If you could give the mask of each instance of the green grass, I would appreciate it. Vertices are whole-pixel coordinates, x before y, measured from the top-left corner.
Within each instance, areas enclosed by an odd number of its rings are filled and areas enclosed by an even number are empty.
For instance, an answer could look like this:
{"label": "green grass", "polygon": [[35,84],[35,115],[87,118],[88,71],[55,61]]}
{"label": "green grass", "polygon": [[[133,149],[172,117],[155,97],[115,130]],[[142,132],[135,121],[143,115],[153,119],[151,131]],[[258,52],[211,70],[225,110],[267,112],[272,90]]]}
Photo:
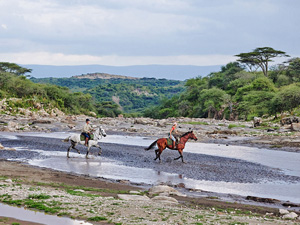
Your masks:
{"label": "green grass", "polygon": [[43,194],[37,194],[39,195],[36,194],[32,194],[28,196],[28,199],[50,199],[51,197],[51,196]]}
{"label": "green grass", "polygon": [[103,221],[108,219],[106,217],[98,216],[94,216],[96,217],[92,217],[88,218],[88,221],[97,221],[95,222],[99,221]]}
{"label": "green grass", "polygon": [[66,190],[66,192],[72,195],[80,196],[89,197],[102,197],[99,195],[87,193],[83,193],[79,191],[70,190]]}
{"label": "green grass", "polygon": [[243,125],[233,124],[229,124],[228,127],[228,129],[231,129],[236,127],[240,127],[244,128],[247,126]]}

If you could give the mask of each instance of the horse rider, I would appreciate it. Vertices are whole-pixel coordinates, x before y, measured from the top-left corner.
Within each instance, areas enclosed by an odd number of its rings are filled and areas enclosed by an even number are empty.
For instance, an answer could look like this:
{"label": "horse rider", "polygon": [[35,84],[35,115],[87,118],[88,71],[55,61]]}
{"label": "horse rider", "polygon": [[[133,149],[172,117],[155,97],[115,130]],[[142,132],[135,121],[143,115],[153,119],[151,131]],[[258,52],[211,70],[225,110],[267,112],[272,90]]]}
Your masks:
{"label": "horse rider", "polygon": [[85,146],[88,146],[88,140],[90,139],[90,135],[92,131],[92,128],[90,124],[90,120],[88,119],[86,119],[86,123],[83,128],[82,131],[82,135],[86,136],[85,137]]}
{"label": "horse rider", "polygon": [[174,123],[170,131],[169,136],[173,141],[173,143],[172,148],[176,148],[175,147],[178,143],[178,139],[174,137],[174,133],[178,134],[178,132],[176,128],[177,126],[177,122],[174,122]]}

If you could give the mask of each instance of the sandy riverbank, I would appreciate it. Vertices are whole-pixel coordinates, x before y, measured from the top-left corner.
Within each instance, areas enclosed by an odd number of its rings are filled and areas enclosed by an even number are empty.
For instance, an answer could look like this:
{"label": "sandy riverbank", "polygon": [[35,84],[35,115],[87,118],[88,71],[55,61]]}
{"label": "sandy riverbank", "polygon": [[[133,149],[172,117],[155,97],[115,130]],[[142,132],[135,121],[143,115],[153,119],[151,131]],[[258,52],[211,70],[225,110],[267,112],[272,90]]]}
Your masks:
{"label": "sandy riverbank", "polygon": [[106,180],[77,175],[55,171],[48,169],[37,168],[15,162],[4,161],[0,160],[0,181],[1,185],[0,194],[3,202],[3,195],[6,194],[10,195],[12,200],[21,200],[28,199],[29,195],[33,196],[44,195],[50,196],[49,199],[34,199],[38,202],[43,202],[51,208],[51,204],[55,201],[61,209],[54,213],[56,214],[65,215],[76,218],[87,219],[92,218],[97,216],[105,218],[104,223],[117,224],[206,224],[219,224],[223,223],[228,224],[244,223],[249,224],[294,224],[298,222],[294,221],[286,221],[279,217],[278,209],[223,202],[208,198],[196,198],[177,196],[173,196],[180,204],[175,204],[156,202],[152,200],[142,201],[128,201],[119,199],[117,194],[138,193],[149,195],[142,188],[128,184],[117,183]]}

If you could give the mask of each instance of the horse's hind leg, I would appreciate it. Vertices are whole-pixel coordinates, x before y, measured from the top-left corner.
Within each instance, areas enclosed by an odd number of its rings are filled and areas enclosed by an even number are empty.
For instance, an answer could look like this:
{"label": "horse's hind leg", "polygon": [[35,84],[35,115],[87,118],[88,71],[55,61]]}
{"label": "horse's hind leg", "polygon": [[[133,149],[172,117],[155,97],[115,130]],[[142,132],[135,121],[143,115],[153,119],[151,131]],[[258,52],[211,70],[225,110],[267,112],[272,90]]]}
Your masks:
{"label": "horse's hind leg", "polygon": [[71,141],[72,145],[72,148],[77,151],[78,154],[80,154],[80,151],[76,148],[77,144],[78,143],[72,142]]}
{"label": "horse's hind leg", "polygon": [[80,152],[76,147],[77,144],[73,141],[71,141],[71,146],[68,148],[67,153],[67,157],[70,158],[69,155],[70,150],[73,149],[75,149],[80,155]]}
{"label": "horse's hind leg", "polygon": [[159,159],[159,160],[161,164],[161,160],[160,156],[162,152],[160,149],[157,149],[156,151],[155,149],[156,157],[154,160]]}

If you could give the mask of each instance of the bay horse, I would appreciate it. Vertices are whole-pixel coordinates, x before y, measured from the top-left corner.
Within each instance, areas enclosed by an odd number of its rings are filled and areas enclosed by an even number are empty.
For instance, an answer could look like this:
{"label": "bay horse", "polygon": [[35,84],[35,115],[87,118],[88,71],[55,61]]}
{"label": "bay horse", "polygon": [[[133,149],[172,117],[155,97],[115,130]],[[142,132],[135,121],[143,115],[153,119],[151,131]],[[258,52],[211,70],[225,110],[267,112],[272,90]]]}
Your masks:
{"label": "bay horse", "polygon": [[157,144],[158,149],[155,150],[156,158],[153,160],[159,159],[160,163],[161,161],[161,160],[160,156],[164,149],[168,148],[172,150],[178,150],[180,156],[176,158],[173,159],[176,160],[177,160],[181,158],[183,163],[184,163],[183,156],[183,150],[185,147],[186,142],[190,139],[192,139],[196,141],[198,140],[193,131],[190,131],[180,136],[179,144],[178,142],[177,147],[176,149],[176,145],[173,149],[173,144],[168,145],[167,140],[167,138],[162,138],[158,139],[151,144],[148,148],[145,148],[145,150],[149,150],[151,149]]}
{"label": "bay horse", "polygon": [[[99,147],[98,142],[101,138],[106,136],[106,132],[101,126],[97,128],[93,134],[94,134],[94,139],[88,141],[88,147],[86,155],[86,158],[88,158],[89,151],[91,147],[95,147],[99,148],[99,150],[98,155],[100,156],[102,152],[102,150],[100,146]],[[68,148],[67,153],[67,157],[70,158],[69,156],[69,152],[72,148],[75,149],[80,155],[80,152],[76,147],[77,144],[80,144],[85,145],[85,140],[81,141],[80,136],[82,134],[75,134],[63,140],[63,142],[71,142],[71,146]]]}

